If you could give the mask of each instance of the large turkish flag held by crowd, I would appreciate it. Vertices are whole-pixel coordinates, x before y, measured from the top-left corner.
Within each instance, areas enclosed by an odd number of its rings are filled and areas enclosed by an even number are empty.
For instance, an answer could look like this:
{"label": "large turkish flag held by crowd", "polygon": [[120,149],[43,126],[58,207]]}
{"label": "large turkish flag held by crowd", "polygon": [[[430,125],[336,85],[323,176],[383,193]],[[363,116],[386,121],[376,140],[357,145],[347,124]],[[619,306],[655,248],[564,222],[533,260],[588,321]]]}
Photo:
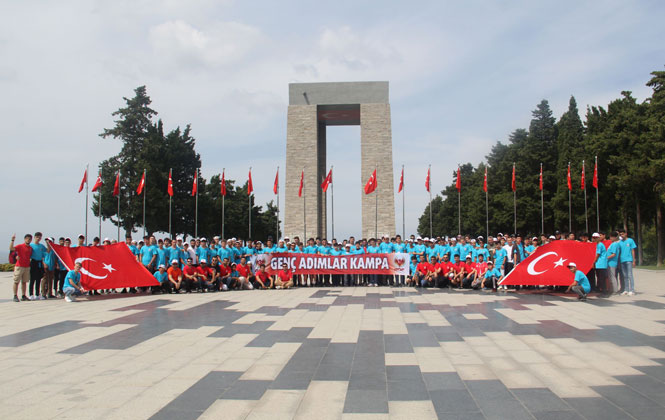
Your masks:
{"label": "large turkish flag held by crowd", "polygon": [[593,266],[596,253],[596,243],[585,243],[567,240],[556,240],[537,248],[535,252],[519,264],[502,280],[501,285],[536,285],[559,286],[568,286],[574,281],[574,275],[567,267],[570,262],[574,262],[579,270],[587,274]]}
{"label": "large turkish flag held by crowd", "polygon": [[141,264],[137,260],[125,243],[120,243],[104,246],[65,247],[51,243],[52,248],[63,263],[69,270],[73,269],[76,262],[82,262],[81,275],[81,283],[84,289],[89,290],[111,289],[116,288],[154,286],[159,284],[153,275]]}

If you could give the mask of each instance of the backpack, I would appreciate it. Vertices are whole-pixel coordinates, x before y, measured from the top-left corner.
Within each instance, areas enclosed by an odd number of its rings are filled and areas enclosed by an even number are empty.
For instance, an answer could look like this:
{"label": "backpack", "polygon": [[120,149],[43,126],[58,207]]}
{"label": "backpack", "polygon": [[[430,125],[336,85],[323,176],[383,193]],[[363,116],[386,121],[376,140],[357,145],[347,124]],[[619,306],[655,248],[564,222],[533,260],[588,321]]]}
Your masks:
{"label": "backpack", "polygon": [[17,256],[18,256],[16,251],[13,251],[9,253],[9,263],[14,264],[14,266],[17,262]]}

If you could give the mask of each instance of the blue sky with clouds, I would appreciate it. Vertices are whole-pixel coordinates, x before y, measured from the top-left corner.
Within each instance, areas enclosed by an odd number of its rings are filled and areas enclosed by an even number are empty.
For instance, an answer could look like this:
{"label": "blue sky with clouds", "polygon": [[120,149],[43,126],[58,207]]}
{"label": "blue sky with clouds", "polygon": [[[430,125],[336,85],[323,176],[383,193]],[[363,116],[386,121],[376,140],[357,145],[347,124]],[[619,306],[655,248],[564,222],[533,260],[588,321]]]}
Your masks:
{"label": "blue sky with clouds", "polygon": [[[662,70],[665,63],[664,3],[660,1],[547,2],[353,1],[318,2],[288,1],[75,1],[52,2],[0,0],[0,117],[2,121],[0,168],[0,193],[6,199],[1,211],[0,238],[41,230],[50,235],[74,235],[83,230],[83,196],[75,193],[86,162],[93,167],[119,150],[120,143],[96,137],[103,128],[112,126],[111,113],[122,105],[122,96],[131,96],[135,87],[145,84],[159,114],[169,129],[191,123],[207,179],[227,167],[227,176],[244,182],[248,166],[252,166],[257,203],[273,200],[271,188],[276,166],[284,167],[288,82],[389,80],[395,169],[405,164],[407,173],[406,231],[413,232],[428,198],[423,186],[427,164],[432,164],[433,188],[438,191],[451,181],[453,170],[459,162],[479,163],[496,140],[505,140],[513,129],[529,126],[530,112],[542,98],[548,99],[557,117],[566,109],[569,96],[574,94],[583,113],[586,105],[604,105],[629,89],[641,100],[650,94],[645,84],[652,70]],[[360,145],[358,127],[332,127],[328,132],[328,163],[335,166],[336,237],[340,238],[360,232]],[[398,227],[401,232],[401,197],[395,196]],[[103,236],[115,236],[115,227],[105,224]],[[96,232],[96,221],[90,213],[90,233]],[[254,156],[243,161],[236,156]]]}

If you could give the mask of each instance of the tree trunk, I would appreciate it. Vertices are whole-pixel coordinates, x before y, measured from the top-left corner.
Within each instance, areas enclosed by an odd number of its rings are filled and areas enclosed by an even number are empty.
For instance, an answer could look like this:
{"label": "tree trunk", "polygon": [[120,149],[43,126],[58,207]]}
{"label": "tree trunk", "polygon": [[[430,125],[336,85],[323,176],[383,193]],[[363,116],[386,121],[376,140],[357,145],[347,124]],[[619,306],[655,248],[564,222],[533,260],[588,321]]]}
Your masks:
{"label": "tree trunk", "polygon": [[663,220],[662,209],[662,204],[660,194],[656,199],[656,223],[657,245],[657,259],[656,264],[658,267],[662,267],[663,257],[663,245],[662,224]]}
{"label": "tree trunk", "polygon": [[626,231],[628,231],[628,218],[627,211],[624,206],[622,211],[623,219],[623,229]]}
{"label": "tree trunk", "polygon": [[643,255],[642,250],[641,219],[641,214],[640,203],[638,199],[636,199],[636,227],[635,231],[636,231],[637,244],[638,256],[638,260],[637,264],[641,266],[643,262],[642,257]]}

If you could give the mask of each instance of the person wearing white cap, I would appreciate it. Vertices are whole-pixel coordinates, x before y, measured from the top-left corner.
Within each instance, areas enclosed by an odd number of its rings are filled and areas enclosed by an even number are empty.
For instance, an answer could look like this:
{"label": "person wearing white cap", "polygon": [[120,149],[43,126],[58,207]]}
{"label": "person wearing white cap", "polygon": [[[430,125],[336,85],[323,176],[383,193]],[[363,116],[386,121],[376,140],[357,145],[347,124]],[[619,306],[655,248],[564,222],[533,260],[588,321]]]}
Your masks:
{"label": "person wearing white cap", "polygon": [[153,275],[158,282],[159,282],[159,286],[152,286],[151,294],[155,294],[161,291],[162,292],[167,293],[169,289],[168,275],[166,271],[166,267],[164,264],[160,264],[157,271]]}
{"label": "person wearing white cap", "polygon": [[604,297],[609,297],[612,293],[612,285],[608,280],[608,262],[607,257],[608,255],[607,250],[601,239],[601,235],[596,232],[592,234],[593,241],[596,242],[596,258],[594,262],[597,289],[602,293]]}
{"label": "person wearing white cap", "polygon": [[578,270],[574,262],[569,262],[568,265],[569,270],[574,274],[574,279],[573,281],[566,291],[567,292],[573,291],[578,295],[578,299],[582,301],[586,301],[587,295],[590,291],[590,284],[585,274]]}
{"label": "person wearing white cap", "polygon": [[213,251],[208,245],[207,239],[203,236],[200,241],[200,245],[196,249],[196,255],[200,264],[202,260],[212,261]]}

